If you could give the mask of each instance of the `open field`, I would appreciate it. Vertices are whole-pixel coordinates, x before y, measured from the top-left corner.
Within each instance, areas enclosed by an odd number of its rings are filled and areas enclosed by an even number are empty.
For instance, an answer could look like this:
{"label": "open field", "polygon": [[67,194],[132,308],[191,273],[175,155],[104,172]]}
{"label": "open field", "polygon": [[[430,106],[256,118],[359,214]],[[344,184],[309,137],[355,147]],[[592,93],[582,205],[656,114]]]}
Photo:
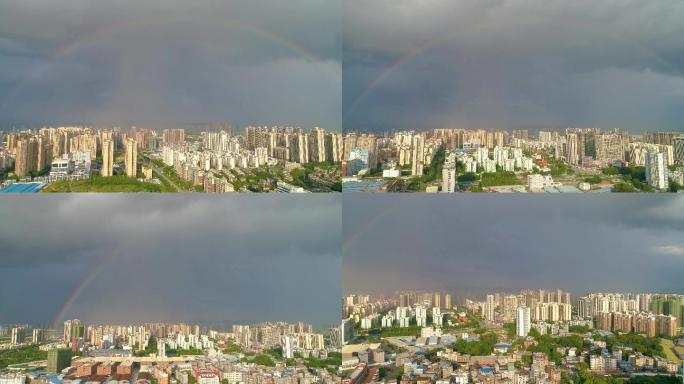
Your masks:
{"label": "open field", "polygon": [[[661,345],[662,345],[665,356],[668,360],[672,360],[681,363],[681,359],[676,356],[675,352],[675,348],[676,348],[672,340],[666,339],[660,339]],[[677,348],[681,348],[683,347],[679,347]]]}
{"label": "open field", "polygon": [[156,184],[138,181],[134,178],[125,176],[114,176],[110,177],[94,177],[86,180],[64,181],[60,181],[54,182],[43,188],[42,192],[161,192],[161,186]]}

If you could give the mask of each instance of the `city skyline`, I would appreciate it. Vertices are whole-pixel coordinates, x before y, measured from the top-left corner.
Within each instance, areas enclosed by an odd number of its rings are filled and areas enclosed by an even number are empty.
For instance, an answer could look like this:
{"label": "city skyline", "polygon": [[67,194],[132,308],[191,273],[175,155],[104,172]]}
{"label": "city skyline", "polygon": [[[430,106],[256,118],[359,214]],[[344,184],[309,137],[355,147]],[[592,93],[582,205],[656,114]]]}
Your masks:
{"label": "city skyline", "polygon": [[50,197],[32,200],[32,210],[22,210],[19,197],[2,199],[0,278],[0,323],[58,323],[70,317],[97,323],[125,323],[155,321],[178,321],[225,325],[273,320],[294,321],[304,320],[322,328],[338,321],[339,308],[331,297],[337,297],[340,289],[340,251],[339,204],[333,195],[289,200],[286,207],[281,198],[223,200],[190,196],[166,199],[157,197],[106,195],[91,197],[83,195],[75,197]]}
{"label": "city skyline", "polygon": [[[361,382],[372,376],[375,383],[374,366],[381,365],[386,369],[396,369],[386,357],[385,343],[402,347],[396,358],[405,358],[404,370],[397,369],[396,378],[423,378],[427,382],[441,382],[427,376],[435,373],[411,367],[414,363],[427,367],[439,365],[443,382],[473,383],[509,381],[526,381],[533,376],[537,382],[562,382],[563,375],[568,382],[583,382],[588,375],[600,375],[610,383],[614,377],[629,378],[628,382],[638,382],[641,374],[676,375],[681,367],[680,359],[683,294],[623,293],[594,292],[572,299],[570,293],[562,290],[525,289],[518,292],[488,293],[483,300],[470,298],[454,303],[446,293],[443,302],[441,292],[404,292],[389,298],[366,295],[348,295],[343,298],[343,323],[347,328],[342,366],[351,372],[351,382]],[[659,376],[654,381],[679,382],[680,378]],[[368,342],[380,339],[380,343]]]}
{"label": "city skyline", "polygon": [[143,130],[147,130],[161,133],[165,130],[174,129],[183,129],[189,134],[200,134],[203,132],[217,132],[224,131],[234,133],[244,132],[247,128],[263,126],[277,126],[301,128],[303,131],[308,132],[318,128],[312,125],[298,126],[283,122],[271,124],[247,123],[237,126],[224,121],[222,122],[196,123],[191,123],[180,126],[146,126],[134,124],[129,125],[103,124],[79,123],[51,124],[40,124],[28,126],[18,126],[4,127],[0,126],[0,130],[4,134],[15,133],[19,133],[23,131],[38,131],[43,128],[90,128],[96,130],[108,130],[129,131],[132,129]]}
{"label": "city skyline", "polygon": [[438,291],[480,296],[487,292],[518,290],[532,287],[559,288],[576,295],[590,291],[635,291],[676,292],[684,253],[680,212],[683,200],[677,196],[660,199],[634,196],[618,199],[602,196],[587,200],[577,196],[522,199],[504,195],[495,198],[479,195],[464,195],[457,199],[436,196],[394,197],[363,196],[344,196],[343,234],[343,293],[389,294],[401,290]]}
{"label": "city skyline", "polygon": [[509,1],[467,2],[434,1],[428,6],[407,1],[381,1],[370,4],[358,1],[345,2],[343,114],[344,129],[374,132],[410,129],[420,130],[443,127],[508,129],[550,127],[618,127],[628,131],[645,130],[681,130],[683,78],[681,24],[676,16],[682,12],[682,4],[670,1],[646,4],[639,2],[557,2],[535,1],[524,3]]}
{"label": "city skyline", "polygon": [[[163,319],[125,323],[112,323],[98,322],[86,323],[85,325],[91,327],[144,327],[152,325],[181,326],[194,327],[196,324],[200,329],[221,332],[229,330],[232,325],[238,326],[243,325],[255,326],[261,324],[276,324],[280,323],[295,324],[300,323],[310,325],[304,321],[298,321],[290,322],[276,319],[251,322],[246,324],[232,323],[228,324],[212,323],[197,323],[175,322],[171,320]],[[38,323],[16,322],[12,322],[0,324],[0,326],[27,326],[28,329],[39,329],[45,331],[58,331],[62,330],[66,323],[77,321],[83,323],[80,319],[65,318],[64,321],[57,324]],[[315,331],[328,331],[330,330],[321,328]]]}
{"label": "city skyline", "polygon": [[[493,289],[488,291],[484,290],[482,294],[468,295],[461,295],[456,292],[451,292],[450,290],[430,289],[429,288],[417,290],[408,288],[395,290],[394,292],[369,294],[366,292],[360,291],[346,292],[345,296],[369,296],[371,300],[378,299],[395,299],[404,294],[416,295],[416,297],[439,294],[442,299],[449,294],[451,302],[455,305],[461,304],[455,301],[456,297],[460,299],[481,300],[486,300],[486,296],[492,294],[496,295],[513,294],[518,293],[518,291],[542,291],[548,294],[549,293],[555,294],[558,290],[552,285],[542,288],[531,283],[528,287],[509,289]],[[599,293],[604,294],[613,294],[617,295],[626,294],[632,294],[636,295],[640,294],[661,295],[684,295],[680,290],[675,290],[668,292],[661,292],[653,293],[646,290],[638,292],[631,291],[628,289],[621,290],[616,288],[615,290],[599,292],[595,290],[591,290],[571,292],[560,290],[564,293],[571,294],[571,298],[581,297]]]}
{"label": "city skyline", "polygon": [[[342,151],[342,135],[316,126],[309,131],[289,126],[248,126],[241,132],[235,132],[230,126],[221,126],[219,130],[207,130],[196,134],[186,133],[184,128],[166,128],[160,131],[136,127],[105,129],[89,127],[47,127],[4,134],[0,131],[0,191],[125,192],[163,192],[200,191],[210,193],[218,193],[242,191],[263,192],[275,191],[291,193],[341,191],[336,163],[340,162]],[[124,176],[113,182],[101,179],[113,176]],[[302,169],[312,162],[308,170]]]}
{"label": "city skyline", "polygon": [[266,7],[253,2],[230,1],[226,2],[207,1],[190,5],[182,2],[155,1],[142,5],[133,2],[90,4],[72,1],[54,4],[33,0],[28,2],[12,1],[3,5],[0,32],[0,82],[7,91],[0,101],[1,127],[18,126],[67,125],[75,122],[106,125],[179,126],[200,122],[227,121],[238,126],[284,122],[304,126],[324,126],[339,130],[341,101],[341,56],[338,43],[341,39],[340,6],[334,3],[323,4],[304,0]]}

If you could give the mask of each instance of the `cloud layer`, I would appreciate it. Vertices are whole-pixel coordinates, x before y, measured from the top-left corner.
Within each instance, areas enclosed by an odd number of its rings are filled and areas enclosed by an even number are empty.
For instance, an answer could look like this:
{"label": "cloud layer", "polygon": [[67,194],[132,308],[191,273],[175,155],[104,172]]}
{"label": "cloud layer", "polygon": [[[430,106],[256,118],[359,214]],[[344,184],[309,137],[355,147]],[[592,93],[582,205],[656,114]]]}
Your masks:
{"label": "cloud layer", "polygon": [[561,288],[578,294],[591,290],[640,291],[682,291],[681,278],[684,268],[681,241],[684,236],[684,198],[677,196],[625,196],[619,199],[612,196],[574,196],[527,198],[520,196],[496,196],[464,195],[457,198],[434,196],[383,196],[379,200],[377,196],[345,196],[343,219],[343,291],[348,292],[390,293],[402,289],[448,290],[462,294],[480,294],[485,291],[530,288]]}
{"label": "cloud layer", "polygon": [[299,0],[280,3],[238,0],[224,1],[205,0],[192,2],[155,0],[150,2],[120,1],[93,2],[70,0],[57,3],[41,0],[3,1],[0,5],[0,87],[4,90],[0,100],[0,127],[9,128],[14,125],[90,123],[96,124],[179,125],[202,122],[225,121],[238,125],[278,123],[339,129],[341,101],[341,5],[334,2]]}
{"label": "cloud layer", "polygon": [[46,197],[29,199],[18,196],[0,200],[0,299],[0,323],[14,321],[50,323],[67,301],[69,297],[83,281],[89,281],[65,315],[100,322],[147,321],[194,321],[213,324],[270,320],[307,320],[319,326],[332,324],[339,318],[341,209],[339,196],[309,196],[305,199],[276,197],[228,199],[192,196],[161,197],[108,195],[90,196]]}
{"label": "cloud layer", "polygon": [[370,2],[353,0],[345,2],[343,112],[345,129],[359,129],[379,131],[390,129],[418,129],[447,126],[488,128],[594,126],[632,130],[682,130],[684,94],[684,44],[682,40],[684,4],[671,0],[651,2],[629,1],[523,1],[501,0],[469,1],[430,0],[425,1],[385,0]]}

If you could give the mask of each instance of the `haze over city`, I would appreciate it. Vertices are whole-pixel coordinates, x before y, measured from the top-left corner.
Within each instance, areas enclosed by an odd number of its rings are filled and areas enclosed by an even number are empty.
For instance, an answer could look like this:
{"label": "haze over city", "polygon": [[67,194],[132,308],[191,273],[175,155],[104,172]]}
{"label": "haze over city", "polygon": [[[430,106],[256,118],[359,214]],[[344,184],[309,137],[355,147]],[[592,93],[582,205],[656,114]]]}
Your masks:
{"label": "haze over city", "polygon": [[236,197],[230,200],[186,195],[174,197],[108,195],[57,196],[31,200],[31,210],[25,210],[26,198],[3,198],[0,204],[0,304],[0,323],[16,323],[45,324],[76,318],[90,323],[123,324],[151,321],[198,323],[217,327],[264,321],[307,321],[320,328],[339,322],[339,307],[336,301],[340,291],[340,199],[329,195],[294,199],[270,198],[261,199]]}
{"label": "haze over city", "polygon": [[680,37],[684,31],[681,21],[684,4],[674,1],[643,2],[635,1],[440,1],[418,2],[401,0],[367,2],[345,1],[343,114],[344,130],[379,131],[444,127],[508,129],[533,127],[600,127],[606,129],[616,127],[630,131],[661,130],[682,130],[684,96],[684,43]]}
{"label": "haze over city", "polygon": [[341,87],[341,38],[340,3],[298,0],[280,4],[255,1],[205,1],[189,3],[178,1],[154,1],[143,4],[128,1],[94,3],[72,0],[55,3],[40,0],[3,2],[0,18],[0,87],[5,90],[0,98],[0,127],[6,130],[16,127],[55,126],[80,124],[162,126],[224,121],[241,127],[248,124],[286,124],[340,129]]}
{"label": "haze over city", "polygon": [[402,290],[450,291],[465,295],[480,295],[497,291],[513,291],[528,288],[560,288],[576,295],[594,290],[672,292],[680,290],[684,256],[683,199],[677,196],[654,198],[646,196],[626,196],[618,200],[606,195],[584,200],[580,195],[557,197],[547,196],[531,199],[508,195],[488,196],[470,194],[454,199],[443,196],[415,196],[393,195],[379,199],[376,195],[344,196],[343,231],[343,293],[389,294]]}

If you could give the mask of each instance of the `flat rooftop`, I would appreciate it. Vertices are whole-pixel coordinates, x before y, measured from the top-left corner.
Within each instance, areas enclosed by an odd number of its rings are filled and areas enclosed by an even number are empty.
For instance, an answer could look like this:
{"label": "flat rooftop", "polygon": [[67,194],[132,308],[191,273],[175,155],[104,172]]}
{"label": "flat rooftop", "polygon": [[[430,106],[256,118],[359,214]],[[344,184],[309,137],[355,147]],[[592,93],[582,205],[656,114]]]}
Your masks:
{"label": "flat rooftop", "polygon": [[152,363],[162,362],[167,363],[177,363],[193,361],[198,357],[202,357],[203,356],[191,355],[186,356],[168,357],[138,357],[134,356],[128,357],[118,357],[120,356],[112,357],[79,357],[74,359],[71,363],[78,362],[84,364],[91,364],[107,362],[118,362],[123,363],[125,362]]}
{"label": "flat rooftop", "polygon": [[7,188],[0,189],[0,193],[32,193],[40,191],[45,184],[38,182],[31,182],[29,183],[14,183],[6,187]]}

